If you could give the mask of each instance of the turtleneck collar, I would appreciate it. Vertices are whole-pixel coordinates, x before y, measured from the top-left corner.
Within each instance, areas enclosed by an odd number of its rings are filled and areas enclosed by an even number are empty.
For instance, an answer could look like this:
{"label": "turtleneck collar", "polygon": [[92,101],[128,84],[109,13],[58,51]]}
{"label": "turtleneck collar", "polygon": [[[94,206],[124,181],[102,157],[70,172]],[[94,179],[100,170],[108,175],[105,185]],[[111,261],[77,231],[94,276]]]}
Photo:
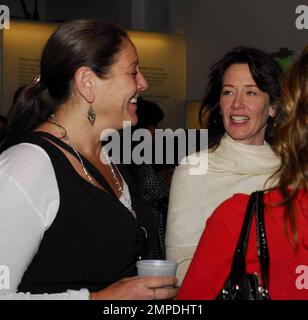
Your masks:
{"label": "turtleneck collar", "polygon": [[209,152],[209,171],[214,171],[229,172],[235,174],[261,175],[274,173],[280,166],[280,161],[276,156],[268,144],[260,145],[248,145],[236,141],[226,134],[222,138],[219,147],[213,152]]}

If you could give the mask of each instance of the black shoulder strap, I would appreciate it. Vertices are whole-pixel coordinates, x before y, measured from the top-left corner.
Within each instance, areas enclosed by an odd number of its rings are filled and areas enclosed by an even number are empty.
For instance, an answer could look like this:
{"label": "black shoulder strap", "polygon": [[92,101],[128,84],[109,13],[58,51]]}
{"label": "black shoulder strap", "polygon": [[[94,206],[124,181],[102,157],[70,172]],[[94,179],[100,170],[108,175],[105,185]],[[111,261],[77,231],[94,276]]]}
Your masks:
{"label": "black shoulder strap", "polygon": [[232,283],[237,283],[241,277],[246,271],[246,262],[245,260],[249,235],[251,225],[253,218],[255,212],[256,214],[256,222],[257,244],[260,267],[263,287],[266,289],[268,288],[268,281],[269,257],[264,221],[263,193],[263,191],[256,191],[251,194],[246,210],[243,224],[234,255],[233,260],[230,276]]}
{"label": "black shoulder strap", "polygon": [[267,290],[269,285],[269,277],[268,273],[269,267],[269,255],[267,242],[265,229],[264,214],[264,206],[263,197],[264,195],[262,191],[258,191],[256,199],[256,221],[257,237],[258,253],[261,271],[262,280],[263,288]]}
{"label": "black shoulder strap", "polygon": [[255,207],[255,202],[256,194],[255,192],[250,195],[249,201],[247,206],[241,231],[233,258],[232,269],[231,267],[230,277],[233,283],[237,283],[241,277],[246,271],[246,264],[245,259],[247,247],[248,239],[252,221],[254,215]]}
{"label": "black shoulder strap", "polygon": [[[91,175],[93,177],[109,192],[115,196],[114,192],[104,177],[92,163],[86,158],[80,154],[79,154],[87,169]],[[65,143],[60,139],[53,135],[47,132],[43,131],[33,131],[30,136],[32,135],[42,137],[47,139],[69,152],[71,154],[80,162],[80,160],[77,155],[74,151],[72,147]]]}
{"label": "black shoulder strap", "polygon": [[62,141],[62,140],[51,134],[47,132],[43,131],[32,131],[30,136],[32,135],[34,136],[38,136],[46,138],[54,143],[64,149],[70,153],[75,157],[78,159],[77,155],[75,153],[72,148],[67,144]]}

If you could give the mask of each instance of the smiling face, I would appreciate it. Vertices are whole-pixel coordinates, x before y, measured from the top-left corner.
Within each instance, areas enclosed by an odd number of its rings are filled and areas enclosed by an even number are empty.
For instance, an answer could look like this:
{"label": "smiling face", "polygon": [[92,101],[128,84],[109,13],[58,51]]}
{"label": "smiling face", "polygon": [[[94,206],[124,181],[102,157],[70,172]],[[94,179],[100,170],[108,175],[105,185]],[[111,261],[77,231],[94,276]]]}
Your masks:
{"label": "smiling face", "polygon": [[276,112],[276,108],[270,105],[270,98],[268,94],[260,90],[257,86],[251,75],[248,64],[234,64],[227,68],[223,77],[223,81],[220,99],[220,106],[225,129],[229,136],[242,143],[252,145],[260,145],[264,144],[265,133],[268,116],[274,117]]}
{"label": "smiling face", "polygon": [[135,48],[131,41],[125,39],[123,42],[122,48],[116,56],[114,62],[106,79],[98,79],[99,84],[94,101],[93,106],[98,115],[100,114],[102,119],[108,119],[109,127],[119,129],[123,127],[123,121],[131,121],[132,125],[136,124],[138,119],[136,114],[137,104],[137,99],[141,92],[147,89],[148,85],[143,75],[139,69],[139,65],[138,56]]}

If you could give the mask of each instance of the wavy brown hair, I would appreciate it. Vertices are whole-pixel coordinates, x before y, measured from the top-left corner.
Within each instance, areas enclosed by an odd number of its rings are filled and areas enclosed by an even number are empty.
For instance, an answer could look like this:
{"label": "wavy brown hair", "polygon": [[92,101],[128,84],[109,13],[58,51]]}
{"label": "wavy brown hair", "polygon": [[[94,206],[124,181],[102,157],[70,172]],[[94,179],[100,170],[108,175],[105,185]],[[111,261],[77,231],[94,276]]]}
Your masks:
{"label": "wavy brown hair", "polygon": [[249,68],[252,77],[260,90],[269,94],[270,104],[278,106],[275,119],[268,117],[267,125],[265,135],[265,140],[271,144],[275,124],[282,120],[282,112],[279,104],[281,97],[281,91],[280,82],[282,75],[282,70],[276,61],[268,54],[260,50],[254,48],[236,47],[225,55],[223,58],[212,66],[209,76],[209,82],[200,109],[199,118],[201,125],[208,129],[209,139],[208,143],[209,149],[215,150],[219,145],[222,137],[226,132],[221,115],[219,102],[221,94],[224,73],[232,64],[247,64]]}
{"label": "wavy brown hair", "polygon": [[285,207],[284,217],[286,228],[290,225],[293,239],[297,248],[299,243],[298,238],[296,222],[296,215],[293,201],[297,194],[300,188],[307,191],[308,187],[308,46],[306,46],[300,56],[289,70],[283,79],[282,84],[283,97],[282,105],[285,116],[285,120],[281,123],[277,129],[275,138],[273,144],[273,148],[281,160],[281,166],[276,175],[279,180],[278,187],[284,199],[283,203]]}

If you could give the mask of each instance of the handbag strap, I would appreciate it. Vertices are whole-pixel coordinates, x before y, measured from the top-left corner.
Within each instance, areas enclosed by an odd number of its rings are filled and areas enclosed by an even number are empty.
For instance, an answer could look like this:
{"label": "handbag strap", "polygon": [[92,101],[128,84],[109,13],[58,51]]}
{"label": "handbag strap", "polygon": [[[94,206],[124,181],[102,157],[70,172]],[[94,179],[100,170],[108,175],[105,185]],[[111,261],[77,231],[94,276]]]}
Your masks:
{"label": "handbag strap", "polygon": [[256,222],[257,244],[260,267],[263,287],[267,290],[268,279],[269,257],[267,242],[265,231],[264,219],[263,196],[263,191],[256,191],[251,194],[249,200],[246,210],[244,220],[241,231],[240,235],[233,258],[233,261],[230,274],[230,278],[233,283],[237,283],[242,276],[246,271],[246,260],[245,260],[250,229],[255,211],[256,213]]}
{"label": "handbag strap", "polygon": [[269,278],[268,274],[269,266],[269,254],[266,236],[264,218],[264,204],[263,199],[264,193],[258,190],[256,200],[256,224],[257,238],[258,254],[261,272],[263,288],[267,291],[269,284]]}
{"label": "handbag strap", "polygon": [[245,259],[248,240],[250,230],[255,209],[255,200],[256,194],[254,191],[250,196],[246,210],[242,227],[241,231],[233,257],[233,261],[231,269],[230,276],[232,283],[238,283],[239,280],[246,271],[246,266]]}

